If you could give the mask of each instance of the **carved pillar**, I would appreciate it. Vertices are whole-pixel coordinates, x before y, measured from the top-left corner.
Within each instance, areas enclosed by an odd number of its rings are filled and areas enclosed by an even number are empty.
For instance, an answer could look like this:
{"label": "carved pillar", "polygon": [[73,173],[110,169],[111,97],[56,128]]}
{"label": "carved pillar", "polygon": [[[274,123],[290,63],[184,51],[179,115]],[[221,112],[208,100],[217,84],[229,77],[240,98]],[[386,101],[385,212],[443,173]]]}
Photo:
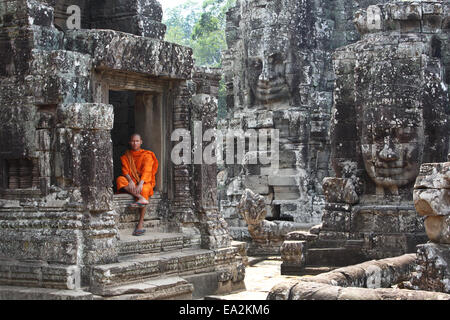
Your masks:
{"label": "carved pillar", "polygon": [[221,75],[220,70],[216,69],[202,68],[197,67],[194,73],[193,80],[196,86],[196,93],[192,98],[192,104],[191,133],[193,133],[193,151],[194,155],[193,176],[193,191],[196,211],[200,221],[200,228],[202,235],[202,247],[212,249],[225,248],[230,246],[231,239],[229,233],[228,225],[221,214],[218,209],[217,194],[217,166],[216,155],[217,149],[215,149],[213,136],[209,136],[209,141],[202,141],[208,131],[216,128],[217,114],[217,100],[218,88]]}

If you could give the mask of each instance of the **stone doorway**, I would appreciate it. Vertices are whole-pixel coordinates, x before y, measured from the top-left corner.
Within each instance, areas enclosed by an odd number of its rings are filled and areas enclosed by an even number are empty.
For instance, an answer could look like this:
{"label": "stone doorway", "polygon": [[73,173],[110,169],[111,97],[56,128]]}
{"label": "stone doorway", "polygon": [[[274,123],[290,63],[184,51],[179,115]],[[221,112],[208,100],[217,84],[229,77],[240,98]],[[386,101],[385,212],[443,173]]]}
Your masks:
{"label": "stone doorway", "polygon": [[128,143],[130,135],[134,133],[140,133],[144,142],[142,148],[149,150],[155,153],[159,163],[159,167],[156,177],[156,182],[155,191],[162,193],[167,193],[167,185],[166,181],[167,169],[166,141],[167,121],[165,109],[163,102],[163,95],[159,93],[127,91],[117,91],[109,90],[109,103],[114,106],[114,126],[111,135],[113,146],[113,154],[114,176],[115,178],[121,175],[121,163],[120,158],[128,148]]}

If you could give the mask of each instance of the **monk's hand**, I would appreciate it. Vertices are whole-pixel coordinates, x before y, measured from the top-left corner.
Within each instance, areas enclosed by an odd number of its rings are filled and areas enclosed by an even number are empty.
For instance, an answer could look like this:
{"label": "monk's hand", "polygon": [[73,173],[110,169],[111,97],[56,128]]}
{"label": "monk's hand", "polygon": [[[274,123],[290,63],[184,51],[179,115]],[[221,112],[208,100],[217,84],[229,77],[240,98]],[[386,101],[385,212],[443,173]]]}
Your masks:
{"label": "monk's hand", "polygon": [[133,193],[136,193],[137,189],[136,185],[135,185],[134,181],[130,181],[129,184],[130,191]]}
{"label": "monk's hand", "polygon": [[142,181],[141,181],[136,188],[136,193],[141,194],[141,190],[142,192],[144,182]]}

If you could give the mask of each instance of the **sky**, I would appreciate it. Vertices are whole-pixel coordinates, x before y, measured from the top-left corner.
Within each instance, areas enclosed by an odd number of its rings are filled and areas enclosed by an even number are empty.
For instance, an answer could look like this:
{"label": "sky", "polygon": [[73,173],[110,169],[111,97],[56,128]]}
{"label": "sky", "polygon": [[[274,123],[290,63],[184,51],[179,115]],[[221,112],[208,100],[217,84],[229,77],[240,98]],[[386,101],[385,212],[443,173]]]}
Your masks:
{"label": "sky", "polygon": [[[163,13],[163,18],[164,20],[166,10],[177,6],[184,3],[188,1],[189,0],[158,0],[161,5],[162,5]],[[202,3],[202,0],[192,0],[197,3]],[[184,14],[188,14],[190,12],[181,12]],[[189,11],[188,9],[187,11]]]}
{"label": "sky", "polygon": [[176,6],[185,2],[185,0],[159,0],[160,4],[161,3],[163,9],[163,13],[167,8],[172,8]]}

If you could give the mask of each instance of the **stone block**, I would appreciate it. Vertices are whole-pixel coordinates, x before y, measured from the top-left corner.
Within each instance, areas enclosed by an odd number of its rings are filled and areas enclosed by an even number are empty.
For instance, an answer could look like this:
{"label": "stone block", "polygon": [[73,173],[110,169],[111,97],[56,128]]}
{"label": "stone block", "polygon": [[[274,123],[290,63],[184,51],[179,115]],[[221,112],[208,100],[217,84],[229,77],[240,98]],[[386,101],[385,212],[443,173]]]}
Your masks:
{"label": "stone block", "polygon": [[419,174],[416,179],[414,187],[416,189],[450,189],[450,162],[445,162],[443,163],[426,163],[421,165]]}
{"label": "stone block", "polygon": [[296,200],[300,198],[300,194],[299,187],[293,187],[279,186],[275,186],[273,187],[274,191],[274,200]]}
{"label": "stone block", "polygon": [[413,197],[414,199],[414,204],[418,213],[422,216],[434,216],[438,215],[445,216],[450,216],[450,189],[414,189]]}
{"label": "stone block", "polygon": [[50,131],[48,130],[43,129],[41,130],[36,130],[36,149],[40,151],[50,151],[51,144]]}
{"label": "stone block", "polygon": [[295,186],[299,185],[299,183],[300,177],[291,176],[269,175],[268,178],[268,184],[271,186]]}
{"label": "stone block", "polygon": [[281,258],[283,261],[283,265],[287,265],[291,266],[295,265],[296,267],[301,268],[304,266],[306,259],[305,254],[306,256],[306,241],[299,241],[285,240],[280,248]]}
{"label": "stone block", "polygon": [[162,22],[156,21],[149,17],[140,14],[138,15],[122,17],[114,17],[113,19],[103,20],[93,24],[98,29],[110,29],[123,32],[154,39],[163,40],[166,32],[166,27]]}
{"label": "stone block", "polygon": [[350,232],[352,227],[352,213],[343,211],[334,211],[324,210],[322,218],[322,230],[332,230],[340,232]]}
{"label": "stone block", "polygon": [[411,282],[415,289],[439,292],[450,293],[450,244],[446,244],[426,243],[427,244],[422,244],[417,247],[417,256],[416,260],[417,266],[417,271],[412,277]]}
{"label": "stone block", "polygon": [[274,123],[273,122],[273,112],[269,111],[265,111],[267,112],[251,114],[247,117],[246,116],[247,127],[250,129],[271,128],[273,128]]}
{"label": "stone block", "polygon": [[22,262],[11,260],[2,260],[0,263],[0,285],[10,285],[31,287],[52,288],[75,290],[80,288],[81,280],[81,274],[79,266],[55,265],[50,265],[46,263],[38,262]]}
{"label": "stone block", "polygon": [[57,113],[57,117],[58,127],[63,127],[73,129],[105,130],[112,130],[113,126],[114,118],[113,106],[108,104],[86,103],[82,104],[77,103],[73,104],[59,104],[56,111]]}
{"label": "stone block", "polygon": [[405,3],[399,3],[391,6],[390,9],[390,15],[393,19],[398,20],[421,20],[422,18],[422,6],[420,2],[407,2]]}
{"label": "stone block", "polygon": [[317,239],[318,238],[317,234],[313,234],[306,231],[295,231],[287,233],[286,238],[286,240],[293,241],[312,241]]}
{"label": "stone block", "polygon": [[346,211],[348,212],[352,210],[352,205],[343,203],[328,203],[328,201],[325,205],[325,209],[327,210],[334,211]]}
{"label": "stone block", "polygon": [[34,50],[30,66],[30,76],[25,79],[25,84],[29,95],[34,97],[35,103],[44,104],[51,104],[81,102],[87,102],[90,98],[90,75],[92,64],[92,60],[88,55],[61,50],[51,51]]}
{"label": "stone block", "polygon": [[380,208],[382,207],[370,209],[366,208],[361,209],[357,208],[351,212],[353,214],[351,228],[352,232],[376,232],[389,234],[390,233],[401,233],[424,232],[421,219],[417,215],[414,210],[403,210],[393,207]]}
{"label": "stone block", "polygon": [[445,216],[439,215],[437,216],[426,216],[424,223],[426,232],[428,237],[431,241],[435,243],[450,244],[450,216],[448,215]]}
{"label": "stone block", "polygon": [[[13,222],[4,220],[0,221],[2,227],[0,230],[0,257],[5,258],[28,260],[37,260],[48,261],[53,263],[70,264],[76,264],[81,253],[80,248],[81,244],[79,229],[82,221],[72,220],[68,217],[61,216],[61,220],[57,221],[56,217],[46,213],[42,218],[35,217],[33,220],[30,216],[27,220]],[[63,228],[73,228],[73,230],[64,230]],[[61,228],[59,231],[58,226]]]}
{"label": "stone block", "polygon": [[251,189],[253,192],[264,195],[269,194],[269,190],[268,177],[266,176],[246,176],[244,182],[245,188]]}

